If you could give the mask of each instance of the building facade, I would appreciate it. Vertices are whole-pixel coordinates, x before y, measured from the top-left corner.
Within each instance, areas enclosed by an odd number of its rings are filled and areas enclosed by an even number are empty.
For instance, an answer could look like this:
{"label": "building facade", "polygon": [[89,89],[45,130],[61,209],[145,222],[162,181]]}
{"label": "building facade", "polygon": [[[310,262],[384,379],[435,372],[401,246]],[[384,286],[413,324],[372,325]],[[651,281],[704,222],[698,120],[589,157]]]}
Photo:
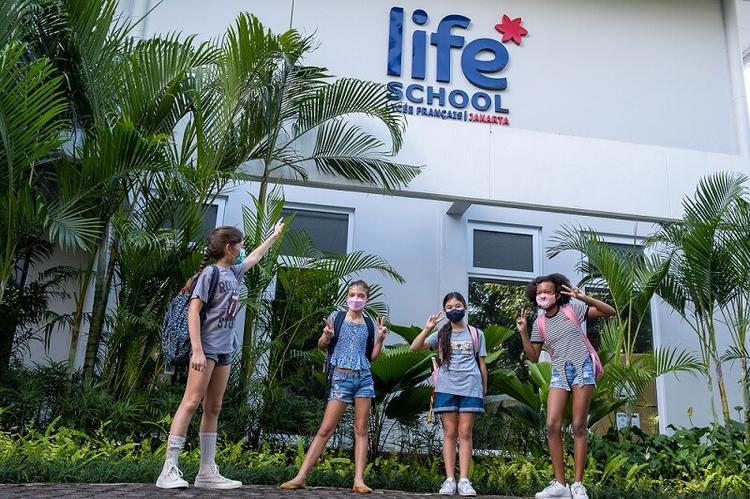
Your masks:
{"label": "building facade", "polygon": [[[382,256],[407,279],[402,286],[373,275],[362,277],[382,283],[393,324],[420,324],[439,308],[443,294],[454,289],[469,295],[470,282],[498,282],[522,285],[536,275],[561,272],[578,281],[574,268],[580,256],[568,252],[549,260],[544,253],[557,229],[574,224],[592,228],[614,244],[634,244],[652,231],[655,223],[680,216],[683,196],[691,194],[702,175],[728,170],[750,173],[750,137],[742,69],[744,46],[750,46],[750,13],[745,0],[495,0],[452,1],[226,0],[211,3],[194,0],[166,0],[153,12],[142,26],[145,35],[178,31],[207,39],[219,37],[241,11],[251,12],[276,33],[293,27],[305,34],[314,34],[318,47],[305,62],[327,67],[333,75],[386,82],[409,123],[399,161],[426,167],[409,186],[393,195],[317,174],[306,184],[285,181],[284,194],[289,208],[313,235],[337,251],[361,250]],[[667,376],[657,381],[658,426],[704,424],[712,419],[704,379]],[[652,344],[699,350],[694,334],[656,298],[652,304]],[[241,210],[257,187],[248,182],[217,200],[216,224],[241,225]],[[741,404],[737,366],[727,365],[731,407]],[[132,0],[121,5],[126,15],[139,16],[150,8],[149,0]],[[52,346],[51,356],[64,357],[67,343]]]}

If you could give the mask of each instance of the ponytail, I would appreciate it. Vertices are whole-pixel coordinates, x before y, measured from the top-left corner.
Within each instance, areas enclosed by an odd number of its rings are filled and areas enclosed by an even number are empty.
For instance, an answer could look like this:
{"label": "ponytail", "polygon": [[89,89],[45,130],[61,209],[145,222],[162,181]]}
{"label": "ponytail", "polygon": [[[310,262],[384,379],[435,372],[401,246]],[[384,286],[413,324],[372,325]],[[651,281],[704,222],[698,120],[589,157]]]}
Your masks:
{"label": "ponytail", "polygon": [[208,249],[207,247],[202,256],[197,272],[187,280],[182,290],[183,293],[190,293],[192,290],[194,281],[202,272],[206,267],[210,258]]}
{"label": "ponytail", "polygon": [[449,369],[452,350],[450,338],[452,331],[452,326],[450,321],[448,321],[438,330],[438,349],[439,353],[438,358],[439,364],[447,370]]}

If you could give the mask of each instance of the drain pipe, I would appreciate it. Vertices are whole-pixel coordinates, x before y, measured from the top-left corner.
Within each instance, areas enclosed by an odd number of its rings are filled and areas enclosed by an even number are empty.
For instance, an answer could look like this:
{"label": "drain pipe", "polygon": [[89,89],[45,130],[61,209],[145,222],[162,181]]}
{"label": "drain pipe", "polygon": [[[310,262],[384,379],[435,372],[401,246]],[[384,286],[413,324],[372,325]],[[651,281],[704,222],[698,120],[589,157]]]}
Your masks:
{"label": "drain pipe", "polygon": [[737,0],[722,0],[725,41],[728,57],[732,95],[732,101],[737,132],[738,146],[738,154],[742,156],[750,156],[750,118],[748,114],[748,103],[745,89],[743,55],[740,44]]}

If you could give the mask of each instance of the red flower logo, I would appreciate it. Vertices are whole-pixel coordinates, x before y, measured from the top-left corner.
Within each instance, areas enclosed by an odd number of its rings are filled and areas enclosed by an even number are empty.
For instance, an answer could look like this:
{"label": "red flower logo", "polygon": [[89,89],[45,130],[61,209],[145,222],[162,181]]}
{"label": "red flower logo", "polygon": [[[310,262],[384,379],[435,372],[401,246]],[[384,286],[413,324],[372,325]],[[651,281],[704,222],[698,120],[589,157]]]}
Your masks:
{"label": "red flower logo", "polygon": [[521,25],[523,19],[521,18],[510,19],[507,15],[503,15],[501,24],[495,24],[495,29],[502,34],[502,42],[505,43],[511,40],[518,45],[520,45],[522,37],[527,35],[528,31]]}

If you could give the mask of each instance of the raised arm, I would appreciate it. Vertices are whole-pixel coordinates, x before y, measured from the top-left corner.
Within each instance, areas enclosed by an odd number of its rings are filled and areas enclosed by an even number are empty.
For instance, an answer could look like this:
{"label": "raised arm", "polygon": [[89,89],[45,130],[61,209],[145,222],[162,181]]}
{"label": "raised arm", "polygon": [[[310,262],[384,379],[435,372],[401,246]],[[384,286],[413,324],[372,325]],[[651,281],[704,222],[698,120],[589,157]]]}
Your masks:
{"label": "raised arm", "polygon": [[602,301],[586,295],[578,288],[570,288],[566,286],[562,286],[561,293],[577,299],[589,305],[587,316],[589,318],[610,317],[615,315],[616,311],[613,307]]}
{"label": "raised arm", "polygon": [[410,346],[411,351],[421,351],[429,348],[425,341],[427,337],[434,330],[437,325],[445,316],[444,312],[442,311],[437,314],[431,316],[427,320],[425,326],[418,336],[413,341]]}
{"label": "raised arm", "polygon": [[373,362],[377,359],[381,352],[383,347],[384,341],[388,333],[388,329],[385,325],[383,317],[379,317],[375,325],[376,327],[376,337],[371,356],[370,361]]}
{"label": "raised arm", "polygon": [[516,320],[517,328],[522,341],[524,351],[529,359],[533,362],[538,362],[540,354],[543,345],[539,343],[531,343],[528,330],[527,309],[522,308]]}
{"label": "raised arm", "polygon": [[334,325],[331,319],[324,319],[324,327],[321,335],[318,341],[318,347],[323,350],[327,350],[327,349],[334,334]]}
{"label": "raised arm", "polygon": [[257,264],[268,251],[273,244],[280,236],[284,226],[285,225],[280,219],[276,224],[273,233],[262,243],[256,248],[244,259],[243,264],[247,270]]}

